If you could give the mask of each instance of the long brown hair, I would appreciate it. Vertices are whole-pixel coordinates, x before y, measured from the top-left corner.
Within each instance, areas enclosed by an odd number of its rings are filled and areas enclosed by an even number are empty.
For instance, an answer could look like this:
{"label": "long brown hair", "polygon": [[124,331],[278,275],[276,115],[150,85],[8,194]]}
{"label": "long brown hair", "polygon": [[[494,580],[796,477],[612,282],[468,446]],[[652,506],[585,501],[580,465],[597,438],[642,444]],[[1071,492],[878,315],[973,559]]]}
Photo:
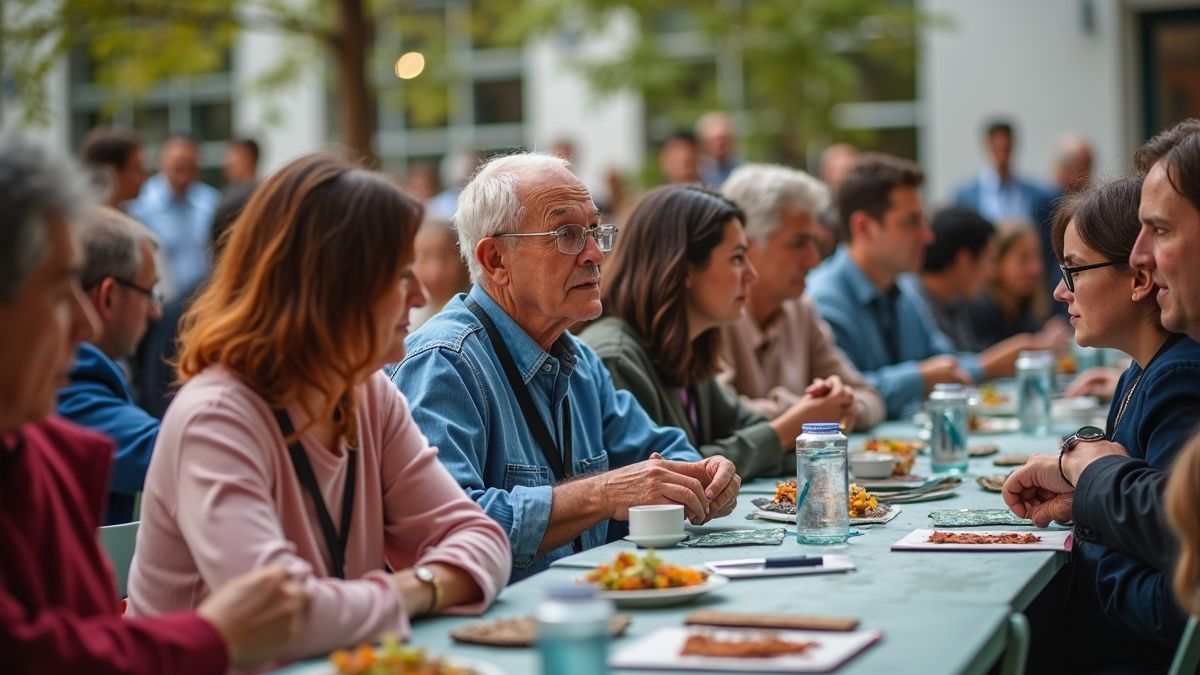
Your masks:
{"label": "long brown hair", "polygon": [[719,366],[720,331],[713,329],[702,334],[694,341],[689,340],[687,309],[686,279],[690,269],[705,266],[723,239],[726,225],[734,219],[744,222],[744,216],[736,204],[716,193],[694,186],[664,186],[648,192],[637,205],[622,228],[620,242],[610,263],[603,303],[605,313],[622,319],[640,336],[655,365],[659,377],[668,387],[683,387],[702,381],[715,374]]}
{"label": "long brown hair", "polygon": [[177,370],[181,384],[214,364],[229,369],[276,409],[298,401],[301,389],[314,388],[325,397],[322,410],[303,409],[311,424],[333,418],[337,433],[357,443],[355,386],[368,374],[379,348],[372,308],[413,256],[413,242],[424,209],[386,178],[327,155],[310,155],[294,161],[261,184],[224,237],[225,245],[211,279],[182,320]]}
{"label": "long brown hair", "polygon": [[1191,614],[1200,616],[1200,510],[1196,506],[1200,501],[1200,436],[1196,436],[1181,450],[1171,471],[1165,492],[1165,498],[1168,520],[1179,540],[1179,555],[1174,574],[1174,585],[1177,598],[1182,606]]}

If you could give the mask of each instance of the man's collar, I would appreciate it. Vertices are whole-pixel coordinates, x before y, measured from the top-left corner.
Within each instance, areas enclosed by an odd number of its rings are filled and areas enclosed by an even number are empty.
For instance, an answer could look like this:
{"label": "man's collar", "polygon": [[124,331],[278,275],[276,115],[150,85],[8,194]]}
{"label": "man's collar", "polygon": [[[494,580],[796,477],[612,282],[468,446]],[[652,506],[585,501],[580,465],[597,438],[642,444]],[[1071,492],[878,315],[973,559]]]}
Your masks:
{"label": "man's collar", "polygon": [[[832,261],[849,287],[855,299],[859,304],[864,306],[869,304],[885,294],[877,289],[873,283],[850,255],[848,247],[844,247],[834,256],[842,256]],[[889,292],[896,288],[894,283]]]}
{"label": "man's collar", "polygon": [[468,294],[484,311],[492,321],[508,349],[526,385],[547,361],[558,361],[564,372],[569,374],[577,360],[577,354],[566,331],[558,338],[551,348],[553,354],[546,352],[483,288],[479,283],[473,285]]}

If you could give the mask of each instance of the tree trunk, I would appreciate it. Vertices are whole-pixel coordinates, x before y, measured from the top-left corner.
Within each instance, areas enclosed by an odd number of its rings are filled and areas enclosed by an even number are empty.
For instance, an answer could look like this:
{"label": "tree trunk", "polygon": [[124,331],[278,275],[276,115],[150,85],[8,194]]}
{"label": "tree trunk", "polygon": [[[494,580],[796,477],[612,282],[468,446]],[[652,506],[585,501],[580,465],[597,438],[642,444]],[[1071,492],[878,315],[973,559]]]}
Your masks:
{"label": "tree trunk", "polygon": [[368,80],[367,69],[368,54],[371,44],[371,32],[364,14],[364,0],[338,0],[338,22],[333,45],[337,70],[338,112],[341,142],[370,166],[378,167],[378,159],[373,147],[375,124],[374,95]]}

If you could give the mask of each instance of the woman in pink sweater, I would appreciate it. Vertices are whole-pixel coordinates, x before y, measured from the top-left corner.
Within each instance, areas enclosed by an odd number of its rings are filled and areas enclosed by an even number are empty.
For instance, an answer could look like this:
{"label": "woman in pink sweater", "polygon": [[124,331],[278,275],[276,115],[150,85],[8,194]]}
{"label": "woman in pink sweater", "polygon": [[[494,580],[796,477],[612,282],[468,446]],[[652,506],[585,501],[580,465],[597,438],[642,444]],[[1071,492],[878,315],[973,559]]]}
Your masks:
{"label": "woman in pink sweater", "polygon": [[463,493],[412,420],[405,400],[379,369],[403,357],[409,309],[424,304],[423,291],[411,272],[414,239],[423,209],[383,177],[326,156],[308,156],[291,163],[260,186],[226,236],[225,247],[212,278],[183,320],[178,371],[183,385],[164,418],[146,480],[137,549],[128,584],[131,614],[152,615],[195,606],[229,578],[268,564],[283,563],[311,592],[310,612],[289,656],[305,657],[391,634],[405,638],[412,618],[435,613],[479,613],[491,603],[509,578],[511,555],[506,534]]}

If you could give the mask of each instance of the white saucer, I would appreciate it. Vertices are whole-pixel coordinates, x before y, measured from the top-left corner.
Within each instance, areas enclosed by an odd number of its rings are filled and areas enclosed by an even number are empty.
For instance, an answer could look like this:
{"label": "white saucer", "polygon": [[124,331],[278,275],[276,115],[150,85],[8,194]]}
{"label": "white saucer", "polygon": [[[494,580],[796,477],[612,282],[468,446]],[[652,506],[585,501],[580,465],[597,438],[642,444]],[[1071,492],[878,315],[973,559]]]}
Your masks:
{"label": "white saucer", "polygon": [[628,535],[623,538],[641,548],[649,547],[664,548],[672,547],[684,540],[690,536],[686,533],[676,533],[678,534],[638,536]]}

